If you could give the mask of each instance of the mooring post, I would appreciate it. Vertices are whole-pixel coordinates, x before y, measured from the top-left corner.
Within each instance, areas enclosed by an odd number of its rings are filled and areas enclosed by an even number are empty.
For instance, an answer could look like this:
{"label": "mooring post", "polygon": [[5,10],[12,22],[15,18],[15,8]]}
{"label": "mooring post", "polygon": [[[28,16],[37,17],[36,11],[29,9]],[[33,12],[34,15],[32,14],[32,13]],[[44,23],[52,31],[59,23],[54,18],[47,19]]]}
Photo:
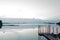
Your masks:
{"label": "mooring post", "polygon": [[0,20],[0,28],[2,28],[2,20]]}

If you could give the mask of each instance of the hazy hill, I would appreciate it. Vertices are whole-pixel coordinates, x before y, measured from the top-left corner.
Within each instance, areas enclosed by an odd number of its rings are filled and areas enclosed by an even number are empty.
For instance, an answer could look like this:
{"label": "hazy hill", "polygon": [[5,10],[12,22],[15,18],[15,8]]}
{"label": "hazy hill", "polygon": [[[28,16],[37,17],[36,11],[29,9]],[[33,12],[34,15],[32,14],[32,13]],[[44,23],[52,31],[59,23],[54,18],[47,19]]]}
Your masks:
{"label": "hazy hill", "polygon": [[1,21],[2,19],[2,22],[8,24],[8,23],[12,23],[23,24],[41,24],[45,23],[43,24],[50,23],[55,23],[60,22],[60,20],[55,20],[57,19],[53,20],[46,20],[36,19],[32,19],[22,18],[18,19],[20,18],[0,18]]}
{"label": "hazy hill", "polygon": [[19,18],[21,19],[13,18],[0,18],[0,21],[1,19],[3,23],[13,23],[24,24],[41,24],[45,22],[44,20],[38,19],[31,19]]}

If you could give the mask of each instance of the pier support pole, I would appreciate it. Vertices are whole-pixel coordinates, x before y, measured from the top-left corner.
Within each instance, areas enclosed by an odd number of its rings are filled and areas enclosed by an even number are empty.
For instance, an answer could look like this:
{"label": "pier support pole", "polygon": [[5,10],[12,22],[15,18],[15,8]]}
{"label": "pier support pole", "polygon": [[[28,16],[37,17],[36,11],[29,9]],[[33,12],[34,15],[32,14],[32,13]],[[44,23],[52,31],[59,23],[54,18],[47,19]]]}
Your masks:
{"label": "pier support pole", "polygon": [[0,28],[2,28],[2,21],[0,19]]}

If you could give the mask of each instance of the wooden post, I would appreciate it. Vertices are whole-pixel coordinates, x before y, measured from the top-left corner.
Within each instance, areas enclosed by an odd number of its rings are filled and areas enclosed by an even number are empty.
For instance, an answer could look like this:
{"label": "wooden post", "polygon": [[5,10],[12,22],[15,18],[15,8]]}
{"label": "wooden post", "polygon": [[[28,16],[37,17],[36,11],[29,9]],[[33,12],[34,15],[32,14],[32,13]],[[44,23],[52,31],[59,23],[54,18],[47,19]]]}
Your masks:
{"label": "wooden post", "polygon": [[0,28],[2,28],[2,21],[0,19]]}

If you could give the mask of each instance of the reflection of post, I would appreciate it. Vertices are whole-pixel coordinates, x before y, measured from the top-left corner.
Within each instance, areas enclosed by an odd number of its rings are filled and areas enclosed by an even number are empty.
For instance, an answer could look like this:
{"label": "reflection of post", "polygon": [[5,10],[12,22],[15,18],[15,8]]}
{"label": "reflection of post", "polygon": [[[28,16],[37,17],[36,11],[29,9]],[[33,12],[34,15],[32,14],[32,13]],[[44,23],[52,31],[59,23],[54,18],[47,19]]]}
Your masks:
{"label": "reflection of post", "polygon": [[53,34],[54,32],[54,26],[53,28]]}
{"label": "reflection of post", "polygon": [[48,33],[50,33],[50,25],[48,25]]}
{"label": "reflection of post", "polygon": [[39,24],[38,27],[38,33],[41,33],[41,28]]}
{"label": "reflection of post", "polygon": [[60,27],[58,27],[58,33],[60,33]]}
{"label": "reflection of post", "polygon": [[56,28],[56,34],[58,34],[58,28]]}

